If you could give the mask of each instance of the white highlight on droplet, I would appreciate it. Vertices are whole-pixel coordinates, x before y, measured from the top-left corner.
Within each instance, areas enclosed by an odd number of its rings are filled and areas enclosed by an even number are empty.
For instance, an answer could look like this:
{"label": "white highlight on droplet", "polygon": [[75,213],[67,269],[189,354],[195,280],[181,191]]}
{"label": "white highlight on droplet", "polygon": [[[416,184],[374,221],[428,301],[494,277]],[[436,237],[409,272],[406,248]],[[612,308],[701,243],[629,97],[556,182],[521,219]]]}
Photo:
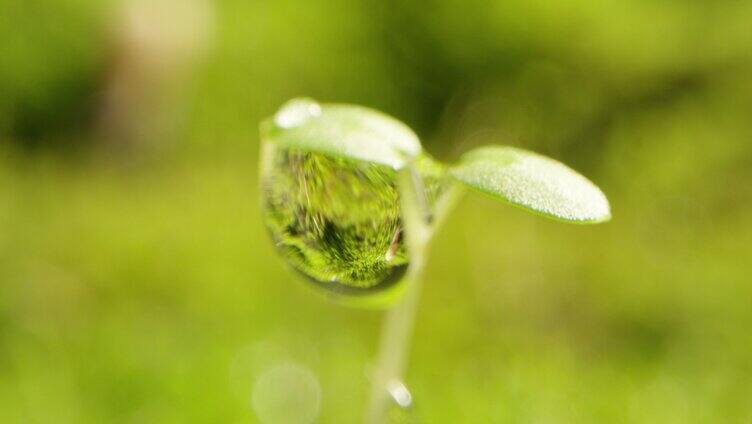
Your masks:
{"label": "white highlight on droplet", "polygon": [[253,409],[262,423],[284,424],[286,423],[305,424],[314,422],[320,414],[321,388],[318,380],[314,374],[304,366],[289,361],[275,366],[263,372],[255,382],[251,400]]}
{"label": "white highlight on droplet", "polygon": [[410,392],[404,384],[404,383],[398,380],[392,380],[387,386],[387,390],[392,398],[399,407],[404,409],[410,407],[413,401],[412,396]]}
{"label": "white highlight on droplet", "polygon": [[294,99],[283,106],[277,113],[274,118],[274,121],[277,126],[281,128],[292,128],[301,125],[311,118],[319,116],[321,113],[321,106],[315,101],[308,99]]}
{"label": "white highlight on droplet", "polygon": [[390,262],[394,257],[395,256],[391,249],[388,249],[384,256],[384,260],[387,262]]}

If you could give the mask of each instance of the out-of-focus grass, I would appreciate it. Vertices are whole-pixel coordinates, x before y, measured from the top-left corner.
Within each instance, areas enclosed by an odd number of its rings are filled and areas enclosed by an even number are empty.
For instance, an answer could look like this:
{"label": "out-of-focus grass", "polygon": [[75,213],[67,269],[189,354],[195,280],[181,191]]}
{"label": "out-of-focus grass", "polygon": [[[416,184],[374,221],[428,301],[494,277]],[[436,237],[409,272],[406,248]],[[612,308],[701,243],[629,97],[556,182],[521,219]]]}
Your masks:
{"label": "out-of-focus grass", "polygon": [[[341,372],[350,366],[350,371],[328,386],[359,393],[363,384],[364,343],[370,343],[370,337],[359,330],[375,321],[308,298],[273,254],[260,224],[252,163],[241,162],[186,164],[132,175],[104,172],[100,169],[69,169],[33,164],[3,189],[11,219],[3,222],[3,255],[3,345],[9,347],[2,359],[7,370],[3,375],[5,413],[17,413],[21,422],[35,417],[44,422],[61,421],[70,412],[70,422],[84,421],[225,421],[250,416],[249,401],[253,380],[247,375],[233,375],[231,364],[248,349],[274,343],[284,350],[299,348],[299,361],[314,366],[325,358],[341,357],[328,372]],[[321,337],[321,327],[337,329]]]}
{"label": "out-of-focus grass", "polygon": [[[110,3],[41,1],[35,8],[0,2],[0,39],[8,40],[0,61],[0,422],[257,422],[251,397],[257,377],[276,364],[293,362],[312,371],[321,388],[320,422],[355,422],[361,417],[380,320],[379,312],[343,308],[317,296],[288,269],[272,248],[261,222],[257,186],[257,122],[289,98],[300,95],[366,104],[392,113],[417,129],[430,153],[448,161],[477,144],[506,143],[541,151],[569,163],[599,184],[612,200],[614,220],[607,225],[587,227],[556,224],[469,194],[439,234],[432,249],[407,380],[415,395],[414,417],[420,422],[747,422],[752,419],[752,317],[749,255],[752,238],[752,143],[749,2],[448,2],[426,9],[420,2],[216,2],[211,48],[182,93],[184,107],[166,144],[158,154],[99,160],[85,146],[106,150],[87,117],[117,60],[106,24]],[[56,148],[62,142],[83,147],[80,155]]]}
{"label": "out-of-focus grass", "polygon": [[[249,392],[264,366],[285,360],[303,364],[315,373],[323,389],[322,422],[352,421],[358,418],[365,399],[365,365],[373,353],[379,314],[342,308],[311,294],[275,255],[259,221],[255,164],[243,158],[218,161],[194,160],[131,172],[107,171],[98,166],[74,167],[51,160],[9,165],[6,158],[2,181],[2,299],[0,404],[4,422],[199,421],[254,421]],[[692,212],[672,218],[657,216],[649,203],[667,201],[664,195],[629,213],[630,197],[611,188],[616,219],[609,226],[585,227],[555,224],[469,194],[438,239],[432,254],[408,379],[414,390],[417,417],[427,422],[552,420],[556,422],[741,421],[750,417],[747,400],[752,393],[752,341],[747,330],[751,321],[745,245],[752,236],[750,216],[741,214],[723,222],[692,218]]]}

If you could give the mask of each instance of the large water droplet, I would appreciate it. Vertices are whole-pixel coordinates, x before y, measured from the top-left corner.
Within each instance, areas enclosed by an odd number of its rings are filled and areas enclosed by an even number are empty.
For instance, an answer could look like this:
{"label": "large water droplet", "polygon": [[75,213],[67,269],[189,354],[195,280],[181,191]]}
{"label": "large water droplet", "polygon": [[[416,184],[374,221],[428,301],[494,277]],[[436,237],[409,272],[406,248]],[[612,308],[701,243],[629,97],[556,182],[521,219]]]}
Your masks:
{"label": "large water droplet", "polygon": [[408,263],[408,256],[403,242],[401,218],[395,171],[389,167],[295,150],[278,148],[267,142],[265,146],[262,184],[265,222],[279,251],[292,266],[318,285],[334,292],[354,295],[365,294],[390,286],[400,280]]}
{"label": "large water droplet", "polygon": [[285,104],[277,113],[274,118],[274,121],[277,126],[281,128],[291,128],[301,125],[311,118],[319,116],[321,113],[321,108],[319,104],[313,100],[309,99],[302,98],[292,100]]}

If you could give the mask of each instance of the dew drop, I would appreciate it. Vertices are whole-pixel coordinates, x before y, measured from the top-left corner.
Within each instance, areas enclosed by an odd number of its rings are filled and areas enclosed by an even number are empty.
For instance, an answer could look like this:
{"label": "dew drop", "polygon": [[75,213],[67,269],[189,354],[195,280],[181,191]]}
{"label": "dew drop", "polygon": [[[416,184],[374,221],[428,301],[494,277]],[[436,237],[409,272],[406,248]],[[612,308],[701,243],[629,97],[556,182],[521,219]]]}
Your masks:
{"label": "dew drop", "polygon": [[[290,265],[317,286],[341,297],[361,297],[382,292],[399,284],[409,265],[409,255],[404,241],[399,194],[396,186],[397,172],[389,166],[305,151],[295,148],[278,146],[271,140],[262,140],[262,190],[263,220],[278,251]],[[442,167],[427,157],[420,159],[419,170],[422,174],[427,203],[430,209],[443,190]],[[282,108],[275,118],[277,125],[286,125],[316,113],[318,106],[311,108],[311,102],[296,100]]]}
{"label": "dew drop", "polygon": [[393,380],[388,384],[387,389],[392,399],[396,405],[403,409],[411,408],[413,401],[412,395],[403,382],[398,380]]}
{"label": "dew drop", "polygon": [[316,102],[309,99],[294,99],[283,106],[277,113],[274,118],[274,121],[277,126],[281,128],[292,128],[301,125],[311,118],[319,116],[321,113],[321,106]]}
{"label": "dew drop", "polygon": [[266,154],[262,183],[264,214],[264,221],[278,250],[288,262],[315,284],[330,291],[345,295],[363,295],[391,286],[400,280],[408,264],[408,255],[401,237],[395,236],[401,232],[401,218],[395,171],[386,166],[328,156],[286,148],[278,148],[270,144],[265,146]]}

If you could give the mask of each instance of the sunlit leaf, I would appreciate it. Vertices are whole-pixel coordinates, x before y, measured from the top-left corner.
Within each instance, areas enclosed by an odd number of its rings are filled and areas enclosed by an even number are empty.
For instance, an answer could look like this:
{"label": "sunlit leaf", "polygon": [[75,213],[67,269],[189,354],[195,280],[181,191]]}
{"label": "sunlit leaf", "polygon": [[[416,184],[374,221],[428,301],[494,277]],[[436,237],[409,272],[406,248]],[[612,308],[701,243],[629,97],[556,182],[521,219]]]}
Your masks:
{"label": "sunlit leaf", "polygon": [[294,99],[283,106],[272,119],[262,125],[262,135],[266,140],[274,142],[279,146],[326,154],[330,156],[365,161],[389,166],[396,169],[400,168],[421,152],[420,141],[411,129],[396,119],[374,110],[359,106],[339,104],[319,104],[309,99]]}
{"label": "sunlit leaf", "polygon": [[581,223],[595,223],[610,220],[610,206],[605,196],[600,189],[587,179],[570,168],[554,160],[522,149],[498,146],[488,146],[473,150],[463,155],[459,163],[450,169],[450,173],[455,179],[476,190],[506,201],[512,204],[549,217],[565,221]]}

